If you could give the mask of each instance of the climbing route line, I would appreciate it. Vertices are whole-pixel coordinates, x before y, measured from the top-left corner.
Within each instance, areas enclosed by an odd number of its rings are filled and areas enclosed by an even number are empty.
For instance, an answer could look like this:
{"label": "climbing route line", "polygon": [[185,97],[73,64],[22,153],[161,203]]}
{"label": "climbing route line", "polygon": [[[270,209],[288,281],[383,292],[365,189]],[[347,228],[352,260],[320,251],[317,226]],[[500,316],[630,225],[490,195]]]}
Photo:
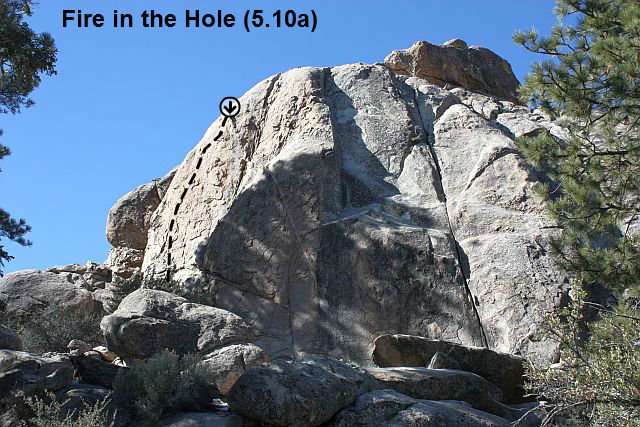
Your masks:
{"label": "climbing route line", "polygon": [[[200,151],[196,164],[195,169],[188,183],[183,189],[179,200],[175,205],[172,217],[169,224],[167,240],[166,239],[167,256],[166,282],[170,282],[172,273],[172,257],[171,250],[176,237],[173,234],[176,225],[178,213],[183,202],[191,187],[195,182],[198,172],[202,164],[203,158],[212,145],[212,143],[207,143]],[[233,97],[225,97],[220,103],[220,111],[224,118],[221,126],[224,130],[228,120],[236,116],[240,110],[240,104],[237,98]],[[221,129],[213,140],[216,143],[225,134]]]}

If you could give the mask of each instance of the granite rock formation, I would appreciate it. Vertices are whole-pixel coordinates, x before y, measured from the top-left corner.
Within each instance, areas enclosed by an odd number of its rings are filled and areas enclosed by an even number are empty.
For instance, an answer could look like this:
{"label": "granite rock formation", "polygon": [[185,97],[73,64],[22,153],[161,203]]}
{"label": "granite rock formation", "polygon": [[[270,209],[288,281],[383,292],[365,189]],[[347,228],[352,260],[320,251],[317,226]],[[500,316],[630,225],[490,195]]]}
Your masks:
{"label": "granite rock formation", "polygon": [[223,127],[223,118],[218,118],[178,168],[150,223],[143,267],[145,278],[170,278],[185,287],[206,289],[215,305],[239,315],[256,329],[259,343],[274,357],[322,353],[367,363],[375,337],[387,333],[406,333],[521,354],[541,363],[554,351],[537,330],[540,314],[561,303],[566,279],[556,270],[547,251],[548,239],[556,231],[532,189],[543,177],[528,169],[514,143],[515,137],[544,129],[561,136],[563,129],[540,115],[512,102],[517,83],[506,61],[483,49],[466,49],[457,41],[448,46],[403,52],[402,57],[420,68],[433,49],[441,59],[452,57],[448,70],[470,61],[484,83],[481,88],[460,77],[442,87],[423,73],[403,73],[397,66],[356,64],[327,68],[299,68],[265,79],[241,98],[242,112]]}

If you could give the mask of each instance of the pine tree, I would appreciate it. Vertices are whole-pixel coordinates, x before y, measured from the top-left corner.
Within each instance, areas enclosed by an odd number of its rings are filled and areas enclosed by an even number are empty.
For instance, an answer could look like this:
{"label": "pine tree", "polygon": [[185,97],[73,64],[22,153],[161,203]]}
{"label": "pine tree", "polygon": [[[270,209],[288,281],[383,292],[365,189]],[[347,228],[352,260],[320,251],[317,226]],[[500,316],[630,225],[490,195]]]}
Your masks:
{"label": "pine tree", "polygon": [[[516,141],[530,163],[550,177],[549,182],[538,187],[546,201],[550,213],[563,232],[552,242],[552,250],[561,265],[575,277],[570,305],[549,318],[548,332],[560,345],[561,363],[545,371],[529,367],[529,390],[551,403],[546,422],[558,421],[556,416],[569,413],[577,425],[640,425],[640,314],[623,303],[612,309],[588,302],[586,298],[595,285],[605,286],[620,298],[623,292],[636,294],[640,288],[640,0],[555,0],[559,22],[546,37],[533,30],[515,33],[514,40],[530,51],[543,55],[545,60],[535,63],[521,90],[522,101],[534,108],[540,108],[555,119],[560,119],[566,124],[567,136],[561,140],[546,132]],[[586,307],[596,308],[599,313],[598,320],[585,327],[584,311]]]}
{"label": "pine tree", "polygon": [[[33,105],[33,101],[27,96],[40,84],[42,74],[51,75],[55,74],[55,66],[57,51],[52,37],[48,33],[36,34],[23,19],[32,15],[33,0],[0,0],[0,113],[18,113],[22,107],[28,108]],[[15,220],[4,210],[0,209],[0,238],[7,238],[21,245],[28,245],[32,244],[23,237],[31,229],[23,219]],[[0,277],[5,262],[13,259],[0,243]],[[0,144],[0,160],[11,153],[8,148]]]}
{"label": "pine tree", "polygon": [[549,210],[564,231],[562,237],[554,243],[554,251],[567,269],[577,273],[585,284],[603,283],[614,289],[637,287],[640,276],[640,242],[638,234],[640,214],[640,2],[636,0],[558,0],[556,10],[560,19],[575,19],[575,24],[557,24],[549,37],[541,37],[535,30],[515,33],[514,40],[531,51],[545,55],[550,59],[535,64],[521,91],[523,100],[532,106],[539,107],[555,118],[564,117],[569,121],[569,136],[561,141],[547,134],[521,139],[518,144],[531,162],[548,173],[554,183],[540,187],[548,202]]}

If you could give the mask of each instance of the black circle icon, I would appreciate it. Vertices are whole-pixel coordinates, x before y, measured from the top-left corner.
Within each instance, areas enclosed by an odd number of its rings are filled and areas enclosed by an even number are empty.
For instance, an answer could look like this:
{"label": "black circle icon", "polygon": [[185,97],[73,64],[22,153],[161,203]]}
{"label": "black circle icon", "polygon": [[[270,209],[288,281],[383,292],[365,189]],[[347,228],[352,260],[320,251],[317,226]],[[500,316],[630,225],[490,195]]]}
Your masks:
{"label": "black circle icon", "polygon": [[220,103],[220,111],[223,116],[230,118],[235,117],[240,111],[240,104],[239,100],[235,97],[228,96],[222,99]]}

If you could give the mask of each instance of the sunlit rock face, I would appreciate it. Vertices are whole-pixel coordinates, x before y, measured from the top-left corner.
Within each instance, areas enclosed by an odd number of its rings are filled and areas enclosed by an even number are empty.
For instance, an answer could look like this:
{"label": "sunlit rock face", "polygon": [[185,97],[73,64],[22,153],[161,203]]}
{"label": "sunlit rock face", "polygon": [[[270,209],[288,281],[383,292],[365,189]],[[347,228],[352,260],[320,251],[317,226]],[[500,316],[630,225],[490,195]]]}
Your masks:
{"label": "sunlit rock face", "polygon": [[[545,127],[560,136],[562,130],[537,114],[506,100],[502,92],[492,96],[449,85],[441,86],[415,75],[403,75],[384,65],[354,64],[329,68],[298,68],[266,79],[241,97],[242,112],[233,119],[218,118],[180,165],[150,222],[143,267],[145,279],[174,280],[186,288],[205,290],[214,305],[241,316],[259,335],[257,342],[273,357],[297,357],[307,353],[322,353],[368,363],[375,337],[387,333],[411,334],[520,353],[540,362],[551,355],[552,346],[538,334],[539,315],[560,303],[565,279],[556,271],[546,250],[553,228],[532,188],[541,178],[526,167],[512,139]],[[450,49],[467,49],[457,42]],[[491,72],[482,75],[491,84]]]}

